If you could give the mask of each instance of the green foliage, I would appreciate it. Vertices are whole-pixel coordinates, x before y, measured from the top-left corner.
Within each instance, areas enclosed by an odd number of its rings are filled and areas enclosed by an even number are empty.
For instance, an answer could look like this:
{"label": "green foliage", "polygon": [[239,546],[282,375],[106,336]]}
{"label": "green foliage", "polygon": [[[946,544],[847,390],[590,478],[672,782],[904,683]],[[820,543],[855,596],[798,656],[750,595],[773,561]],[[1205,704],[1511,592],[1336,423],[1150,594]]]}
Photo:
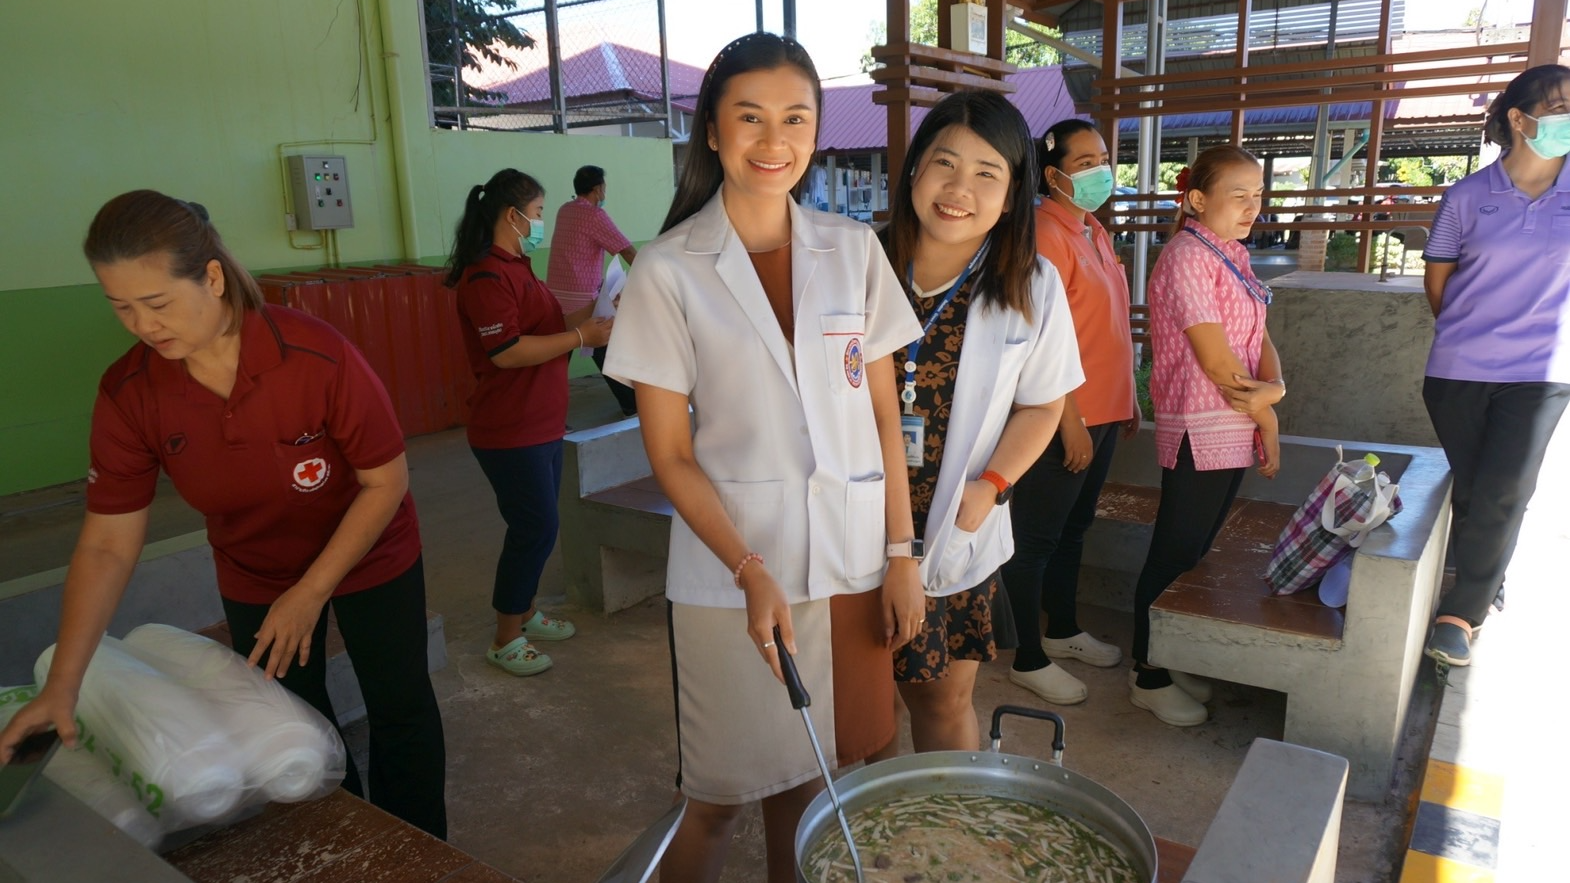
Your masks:
{"label": "green foliage", "polygon": [[1387,183],[1394,181],[1410,186],[1421,187],[1440,185],[1457,181],[1465,176],[1468,158],[1463,156],[1443,156],[1439,157],[1411,157],[1393,158],[1382,163],[1381,180]]}
{"label": "green foliage", "polygon": [[[500,48],[531,49],[538,41],[500,14],[514,10],[519,0],[423,0],[427,41],[427,57],[429,64],[480,71],[482,60],[516,69],[517,65],[501,54]],[[432,78],[432,102],[439,107],[456,106],[454,81]],[[477,88],[465,83],[463,104],[483,104],[496,102],[506,97],[501,93]]]}
{"label": "green foliage", "polygon": [[1143,421],[1154,422],[1155,418],[1152,399],[1150,393],[1150,382],[1153,363],[1151,348],[1147,347],[1145,351],[1145,357],[1135,371],[1136,395]]}
{"label": "green foliage", "polygon": [[1329,238],[1326,247],[1325,270],[1332,271],[1355,270],[1357,265],[1358,249],[1358,239],[1355,234],[1348,232],[1336,232]]}
{"label": "green foliage", "polygon": [[[1057,50],[1010,30],[1005,30],[1005,60],[1021,68],[1030,68],[1054,65],[1061,59]],[[938,23],[937,0],[915,0],[911,6],[910,38],[912,42],[930,45],[938,45]],[[867,38],[870,46],[883,45],[887,39],[886,21],[874,21],[869,28]],[[865,73],[881,65],[872,58],[870,51],[861,56],[860,68]],[[1060,30],[1035,27],[1053,38],[1062,38]]]}

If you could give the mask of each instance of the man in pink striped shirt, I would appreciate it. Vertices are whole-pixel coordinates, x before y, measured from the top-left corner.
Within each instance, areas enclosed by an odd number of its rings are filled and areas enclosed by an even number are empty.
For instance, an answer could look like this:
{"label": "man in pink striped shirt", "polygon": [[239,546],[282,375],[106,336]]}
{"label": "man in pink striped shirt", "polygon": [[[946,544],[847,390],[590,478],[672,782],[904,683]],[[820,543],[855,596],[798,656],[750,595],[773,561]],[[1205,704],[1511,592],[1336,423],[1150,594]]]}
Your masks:
{"label": "man in pink striped shirt", "polygon": [[[604,168],[590,165],[579,168],[574,177],[575,198],[558,208],[552,237],[547,274],[548,285],[566,313],[580,309],[595,299],[603,282],[606,252],[618,255],[630,266],[638,251],[617,227],[603,207],[606,196],[606,181]],[[630,416],[636,413],[635,397],[631,389],[607,377],[606,381],[625,415]],[[604,367],[605,346],[593,350],[593,360],[597,366]]]}

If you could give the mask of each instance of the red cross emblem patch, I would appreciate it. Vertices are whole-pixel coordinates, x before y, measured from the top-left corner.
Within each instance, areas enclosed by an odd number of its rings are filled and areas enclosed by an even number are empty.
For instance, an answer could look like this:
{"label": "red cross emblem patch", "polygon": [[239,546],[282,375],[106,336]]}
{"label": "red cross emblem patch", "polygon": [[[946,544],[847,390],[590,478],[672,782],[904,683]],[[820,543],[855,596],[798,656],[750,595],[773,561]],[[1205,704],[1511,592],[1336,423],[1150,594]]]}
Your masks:
{"label": "red cross emblem patch", "polygon": [[300,462],[293,468],[292,475],[295,489],[302,492],[313,492],[320,489],[324,485],[330,474],[330,466],[323,458],[317,457]]}

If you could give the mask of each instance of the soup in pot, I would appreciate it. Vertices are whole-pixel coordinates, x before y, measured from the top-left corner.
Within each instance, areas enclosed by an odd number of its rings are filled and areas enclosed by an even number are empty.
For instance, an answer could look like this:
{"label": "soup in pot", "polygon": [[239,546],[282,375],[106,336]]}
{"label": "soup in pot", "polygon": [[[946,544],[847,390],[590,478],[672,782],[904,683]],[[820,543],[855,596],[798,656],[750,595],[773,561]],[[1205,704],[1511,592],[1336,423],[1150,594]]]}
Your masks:
{"label": "soup in pot", "polygon": [[[1011,799],[977,795],[940,794],[905,797],[863,808],[848,818],[868,883],[1009,883],[1140,883],[1138,872],[1126,856],[1098,833],[1077,820],[1047,808]],[[804,860],[803,871],[812,883],[855,883],[854,867],[837,825],[827,831]]]}

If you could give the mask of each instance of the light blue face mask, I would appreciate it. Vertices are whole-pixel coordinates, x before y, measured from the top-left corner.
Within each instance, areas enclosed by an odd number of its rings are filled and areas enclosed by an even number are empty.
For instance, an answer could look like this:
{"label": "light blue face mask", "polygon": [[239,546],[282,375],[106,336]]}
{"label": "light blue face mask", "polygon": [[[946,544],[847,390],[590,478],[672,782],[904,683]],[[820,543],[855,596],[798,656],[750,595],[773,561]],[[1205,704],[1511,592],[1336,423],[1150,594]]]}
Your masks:
{"label": "light blue face mask", "polygon": [[527,236],[523,235],[516,226],[512,225],[515,233],[520,234],[518,238],[520,254],[527,254],[539,248],[543,242],[546,230],[545,222],[541,219],[532,219],[525,217],[524,220],[528,222],[530,228]]}
{"label": "light blue face mask", "polygon": [[1570,113],[1547,115],[1540,117],[1533,117],[1523,112],[1524,116],[1537,122],[1537,134],[1533,137],[1523,137],[1527,146],[1541,158],[1552,160],[1570,155]]}
{"label": "light blue face mask", "polygon": [[1112,194],[1115,183],[1111,168],[1105,165],[1100,165],[1067,176],[1074,186],[1074,192],[1070,194],[1060,188],[1055,188],[1068,197],[1075,206],[1087,212],[1094,212],[1103,206]]}

